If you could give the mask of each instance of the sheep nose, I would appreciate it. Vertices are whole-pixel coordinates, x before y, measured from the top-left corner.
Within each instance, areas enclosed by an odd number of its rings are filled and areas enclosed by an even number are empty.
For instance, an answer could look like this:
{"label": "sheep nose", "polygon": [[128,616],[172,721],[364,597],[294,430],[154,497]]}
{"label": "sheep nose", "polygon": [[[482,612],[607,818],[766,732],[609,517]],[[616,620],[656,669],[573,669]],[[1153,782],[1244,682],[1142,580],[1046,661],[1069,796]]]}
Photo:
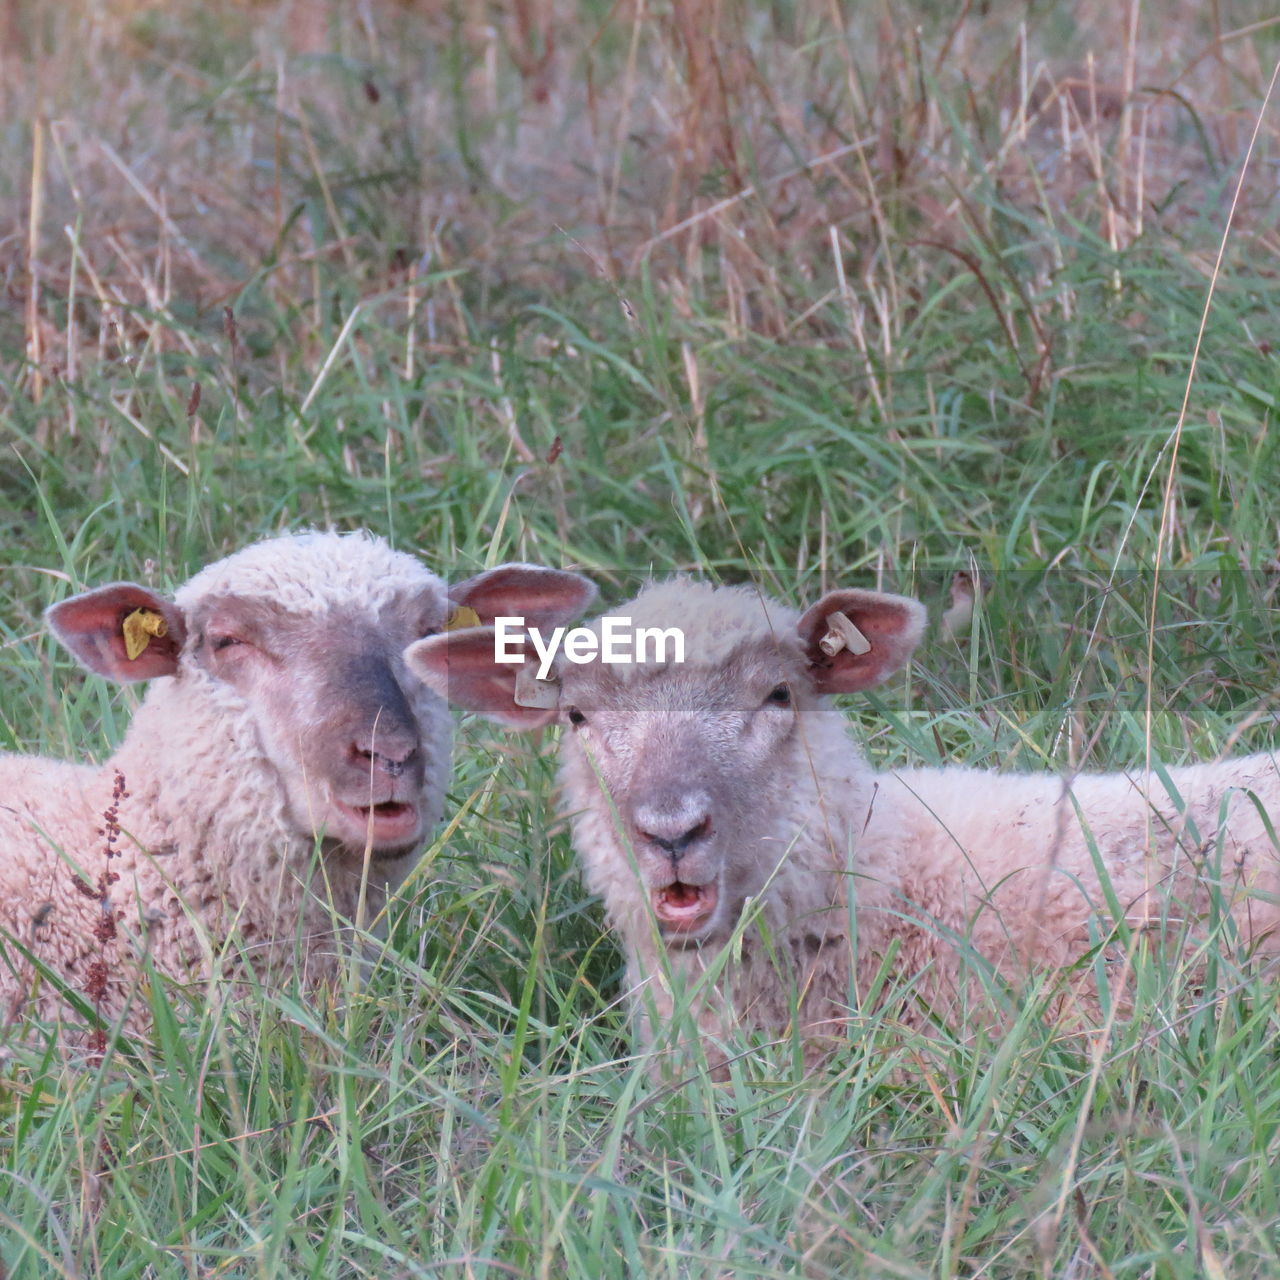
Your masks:
{"label": "sheep nose", "polygon": [[691,846],[711,833],[710,798],[704,794],[699,793],[638,805],[635,812],[635,827],[640,838],[658,847],[668,854],[673,861],[678,861]]}
{"label": "sheep nose", "polygon": [[710,818],[706,818],[696,825],[678,836],[671,838],[663,837],[655,833],[641,829],[640,835],[669,854],[673,862],[679,861],[689,846],[711,832]]}
{"label": "sheep nose", "polygon": [[352,743],[349,752],[351,760],[362,767],[376,769],[393,778],[400,777],[414,762],[418,754],[417,743],[399,735],[378,734],[370,741],[365,742],[359,741]]}

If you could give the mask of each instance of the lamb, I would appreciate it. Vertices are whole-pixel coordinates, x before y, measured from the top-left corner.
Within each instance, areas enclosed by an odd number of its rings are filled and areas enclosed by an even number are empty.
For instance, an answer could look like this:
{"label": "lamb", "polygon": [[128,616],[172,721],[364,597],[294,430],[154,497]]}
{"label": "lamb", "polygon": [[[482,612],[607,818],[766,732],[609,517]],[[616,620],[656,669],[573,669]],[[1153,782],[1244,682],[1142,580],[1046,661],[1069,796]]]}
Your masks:
{"label": "lamb", "polygon": [[1240,941],[1264,953],[1280,950],[1280,769],[1270,753],[1167,770],[1166,782],[1128,774],[1008,775],[957,767],[872,771],[827,695],[870,689],[904,667],[923,633],[926,610],[912,598],[852,588],[829,593],[802,615],[745,587],[718,587],[682,579],[651,586],[618,611],[636,628],[683,628],[684,662],[649,652],[640,663],[559,662],[558,695],[533,708],[514,698],[514,667],[495,665],[492,630],[466,629],[415,643],[405,657],[428,685],[507,725],[529,728],[560,718],[563,798],[587,877],[623,943],[642,1042],[648,1044],[674,1011],[672,985],[700,991],[691,1007],[705,1036],[719,1039],[735,1024],[779,1035],[797,1022],[811,1048],[847,1023],[852,1005],[876,990],[897,992],[908,1024],[960,1019],[992,993],[984,968],[1015,986],[1038,971],[1062,971],[1060,1012],[1096,1017],[1098,995],[1083,957],[1115,934],[1113,913],[1187,948],[1206,936],[1216,903],[1228,903]]}
{"label": "lamb", "polygon": [[147,1026],[143,954],[174,979],[189,980],[234,969],[239,952],[263,975],[301,955],[308,979],[327,975],[340,951],[335,918],[372,920],[411,870],[442,811],[449,770],[450,718],[446,703],[407,670],[401,654],[410,641],[445,629],[452,615],[474,624],[515,609],[553,625],[589,603],[579,577],[533,566],[507,564],[449,588],[414,557],[369,534],[307,532],[265,539],[201,570],[169,599],[136,583],[119,582],[63,600],[46,612],[53,634],[91,671],[118,682],[152,682],[117,750],[99,767],[24,755],[0,755],[0,1014],[10,1026],[22,1012],[63,1023],[66,1038],[101,1044],[110,1019],[139,1035]]}

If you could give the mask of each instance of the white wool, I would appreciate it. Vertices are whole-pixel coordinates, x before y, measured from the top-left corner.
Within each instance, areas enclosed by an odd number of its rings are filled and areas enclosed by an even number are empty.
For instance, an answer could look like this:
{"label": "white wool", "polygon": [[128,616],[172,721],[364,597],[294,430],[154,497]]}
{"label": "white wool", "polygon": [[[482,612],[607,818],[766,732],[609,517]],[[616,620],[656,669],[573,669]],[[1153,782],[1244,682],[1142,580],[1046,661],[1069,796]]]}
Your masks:
{"label": "white wool", "polygon": [[363,530],[347,534],[318,531],[306,531],[270,538],[251,545],[202,569],[174,593],[175,603],[187,610],[198,599],[227,595],[268,599],[289,613],[320,613],[357,602],[376,610],[408,586],[433,581],[443,590],[443,584],[412,555],[393,550],[384,540]]}
{"label": "white wool", "polygon": [[[191,635],[175,675],[153,679],[118,750],[99,767],[28,756],[0,754],[0,1020],[22,1012],[84,1024],[38,970],[47,965],[75,991],[84,993],[89,967],[103,960],[109,975],[100,1011],[109,1020],[126,1011],[129,1030],[140,1031],[148,1021],[137,956],[144,949],[158,968],[176,979],[202,983],[236,961],[233,935],[263,972],[299,957],[305,970],[323,976],[338,953],[334,916],[355,918],[362,895],[370,921],[420,856],[417,848],[370,862],[366,884],[363,856],[327,846],[317,857],[315,836],[287,812],[283,763],[267,743],[245,697],[210,675],[194,653]],[[433,605],[442,623],[447,606],[443,582],[415,559],[366,534],[305,533],[268,539],[206,567],[176,592],[176,603],[188,612],[210,596],[261,600],[283,613],[320,616],[329,610],[372,617],[398,597]],[[418,798],[426,832],[440,819],[449,768],[450,719],[444,701],[416,682],[406,684],[408,701],[421,733],[425,778]],[[120,877],[108,890],[120,936],[105,943],[93,934],[103,915],[101,903],[77,890],[75,879],[93,885],[106,867]],[[103,827],[118,775],[129,792],[117,805],[121,832],[113,859],[106,859]]]}
{"label": "white wool", "polygon": [[[580,729],[563,730],[562,795],[589,884],[601,895],[628,957],[628,981],[646,1042],[674,1010],[671,977],[688,982],[724,966],[694,1007],[702,1032],[717,1037],[736,1024],[785,1034],[797,1005],[806,1036],[837,1035],[891,951],[895,958],[887,989],[902,991],[901,1016],[913,1021],[980,1009],[988,995],[974,978],[973,955],[1015,987],[1039,971],[1075,968],[1061,987],[1060,1009],[1088,1017],[1097,1009],[1092,965],[1079,962],[1111,927],[1106,879],[1126,921],[1189,951],[1207,936],[1216,900],[1227,903],[1241,940],[1269,953],[1280,949],[1280,769],[1271,753],[1168,769],[1165,782],[1139,774],[1011,775],[953,767],[877,773],[868,765],[839,712],[801,675],[797,613],[750,590],[678,580],[659,584],[609,612],[645,626],[682,626],[687,643],[684,667],[635,671],[562,667],[563,699],[585,715]],[[658,814],[695,802],[672,798],[707,790],[708,843],[724,828],[740,833],[720,851],[722,884],[736,876],[761,887],[747,906],[767,923],[768,945],[754,926],[733,944],[660,938],[652,898],[655,875],[669,875],[658,852],[646,864],[627,789],[640,778]],[[747,753],[759,736],[769,678],[791,681],[795,732],[775,744],[745,794],[734,794],[726,753]],[[601,790],[611,768],[617,777],[613,795]]]}
{"label": "white wool", "polygon": [[[647,585],[630,603],[609,612],[608,617],[631,619],[632,628],[681,628],[688,659],[710,668],[724,663],[742,646],[764,636],[787,644],[800,615],[796,610],[768,598],[749,585],[720,587],[688,578],[681,577]],[[668,665],[649,659],[613,668],[616,674],[625,677],[643,676]],[[586,627],[599,636],[603,618],[598,618]]]}

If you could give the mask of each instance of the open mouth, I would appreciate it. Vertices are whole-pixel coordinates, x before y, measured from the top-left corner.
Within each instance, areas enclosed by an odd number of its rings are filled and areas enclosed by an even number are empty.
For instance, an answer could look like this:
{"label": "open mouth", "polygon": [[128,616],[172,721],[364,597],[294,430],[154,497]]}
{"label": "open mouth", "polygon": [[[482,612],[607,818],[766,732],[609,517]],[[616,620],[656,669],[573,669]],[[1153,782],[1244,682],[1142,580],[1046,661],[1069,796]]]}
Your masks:
{"label": "open mouth", "polygon": [[374,847],[401,846],[417,838],[420,828],[420,820],[416,806],[411,803],[396,801],[384,801],[371,805],[353,805],[337,802],[337,807],[356,826],[356,843],[371,837]]}
{"label": "open mouth", "polygon": [[651,897],[655,915],[664,932],[682,934],[697,932],[712,918],[718,902],[718,888],[714,883],[703,885],[692,885],[677,881],[652,891]]}

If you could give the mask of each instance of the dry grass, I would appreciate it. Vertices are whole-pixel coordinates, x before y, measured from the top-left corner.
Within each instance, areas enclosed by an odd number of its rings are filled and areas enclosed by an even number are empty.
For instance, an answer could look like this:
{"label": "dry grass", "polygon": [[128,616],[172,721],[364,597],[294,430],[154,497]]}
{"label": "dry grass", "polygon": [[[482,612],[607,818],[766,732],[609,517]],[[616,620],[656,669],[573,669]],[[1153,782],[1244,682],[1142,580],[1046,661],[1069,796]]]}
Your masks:
{"label": "dry grass", "polygon": [[[1062,14],[975,10],[895,20],[890,11],[847,13],[825,0],[764,8],[733,0],[622,1],[606,8],[527,0],[504,7],[268,0],[210,9],[185,1],[76,0],[56,7],[8,0],[0,104],[10,138],[0,157],[0,263],[11,308],[0,346],[26,350],[22,392],[38,399],[51,378],[75,381],[87,364],[196,354],[197,334],[221,329],[223,307],[235,309],[251,361],[285,341],[315,359],[335,276],[350,299],[392,295],[413,314],[428,352],[468,340],[468,310],[479,296],[516,306],[603,273],[626,296],[643,270],[688,315],[712,315],[728,335],[755,332],[853,345],[881,378],[909,359],[914,300],[932,297],[945,280],[970,278],[969,306],[990,306],[1023,369],[1030,401],[1072,353],[1054,349],[1049,313],[1078,308],[1063,244],[1122,252],[1144,237],[1186,239],[1189,261],[1208,274],[1206,222],[1219,228],[1261,102],[1280,20],[1184,2],[1157,13],[1095,2],[1078,9],[1073,31]],[[1235,253],[1275,252],[1275,122],[1266,120],[1233,231]],[[458,268],[467,274],[415,289],[409,280]]]}

